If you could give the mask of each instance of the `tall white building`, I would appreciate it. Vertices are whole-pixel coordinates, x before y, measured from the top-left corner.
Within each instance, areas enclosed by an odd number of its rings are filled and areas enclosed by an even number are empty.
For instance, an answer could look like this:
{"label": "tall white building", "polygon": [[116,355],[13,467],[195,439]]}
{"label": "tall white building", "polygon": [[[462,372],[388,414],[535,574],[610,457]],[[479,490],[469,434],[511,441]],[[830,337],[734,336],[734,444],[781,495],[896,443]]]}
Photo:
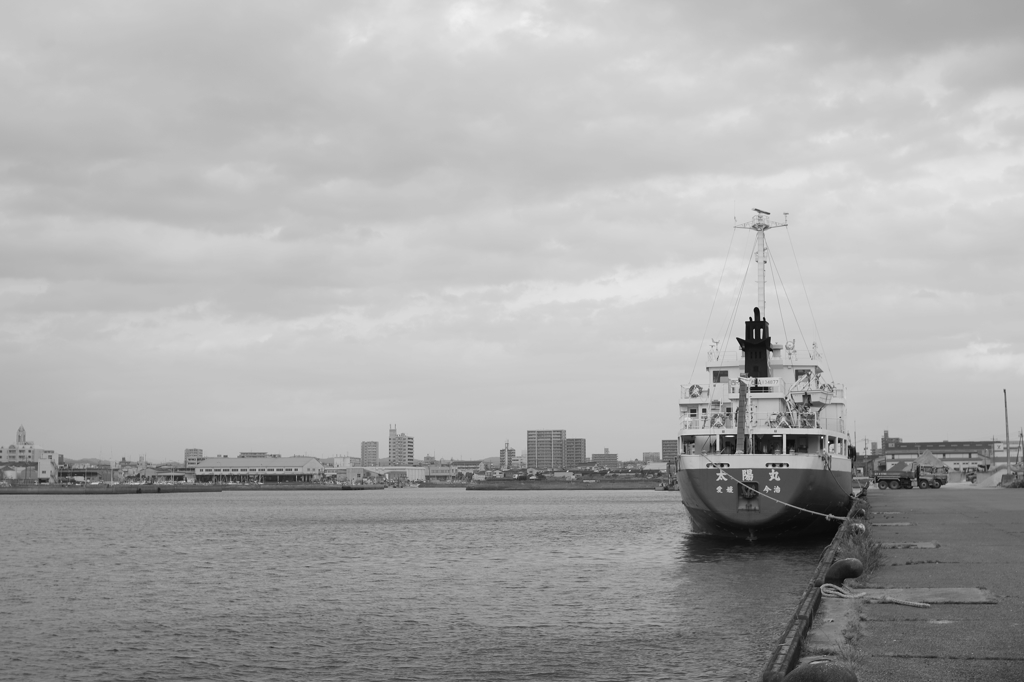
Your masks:
{"label": "tall white building", "polygon": [[583,466],[587,459],[586,438],[565,438],[565,447],[564,468],[569,469],[574,467]]}
{"label": "tall white building", "polygon": [[499,451],[499,468],[502,470],[509,470],[517,467],[513,466],[513,461],[517,459],[515,456],[515,448],[510,448],[507,440],[504,448]]}
{"label": "tall white building", "polygon": [[565,465],[565,430],[527,430],[527,467],[545,470],[554,470],[563,469]]}
{"label": "tall white building", "polygon": [[397,433],[397,425],[389,427],[389,436],[388,466],[412,466],[414,458],[414,441],[413,437]]}
{"label": "tall white building", "polygon": [[375,467],[379,465],[379,442],[375,441],[363,441],[361,444],[361,450],[360,465],[363,467]]}
{"label": "tall white building", "polygon": [[204,459],[203,454],[203,450],[199,448],[189,448],[184,450],[184,463],[186,468],[194,468]]}

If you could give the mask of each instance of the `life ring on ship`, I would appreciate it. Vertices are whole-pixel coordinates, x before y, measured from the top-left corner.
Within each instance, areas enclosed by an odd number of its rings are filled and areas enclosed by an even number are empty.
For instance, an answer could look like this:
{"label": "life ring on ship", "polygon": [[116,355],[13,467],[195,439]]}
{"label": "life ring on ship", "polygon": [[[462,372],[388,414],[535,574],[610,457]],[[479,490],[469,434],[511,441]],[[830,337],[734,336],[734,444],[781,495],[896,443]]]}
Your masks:
{"label": "life ring on ship", "polygon": [[710,426],[713,428],[723,428],[725,425],[725,416],[720,413],[713,413],[710,418]]}
{"label": "life ring on ship", "polygon": [[694,384],[687,389],[687,393],[688,397],[693,398],[697,398],[701,396],[703,392],[702,386]]}

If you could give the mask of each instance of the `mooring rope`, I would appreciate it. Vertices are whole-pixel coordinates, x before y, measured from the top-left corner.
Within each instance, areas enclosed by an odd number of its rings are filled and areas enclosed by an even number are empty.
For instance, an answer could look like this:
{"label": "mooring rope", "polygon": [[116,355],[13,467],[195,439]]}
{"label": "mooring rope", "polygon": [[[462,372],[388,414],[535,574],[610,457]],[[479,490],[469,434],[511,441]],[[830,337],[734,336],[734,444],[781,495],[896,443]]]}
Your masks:
{"label": "mooring rope", "polygon": [[[859,599],[867,596],[867,592],[855,593],[847,586],[835,585],[826,583],[821,585],[820,590],[823,597],[827,597],[853,599]],[[917,602],[884,595],[878,600],[883,603],[891,603],[909,606],[919,608],[930,608],[930,604],[922,602]]]}
{"label": "mooring rope", "polygon": [[828,583],[823,583],[820,588],[822,596],[839,598],[854,599],[865,597],[867,593],[853,593],[851,589],[845,586],[839,585],[835,585]]}
{"label": "mooring rope", "polygon": [[[797,510],[825,518],[829,520],[841,522],[845,521],[845,516],[836,516],[831,514],[823,513],[797,506],[771,496],[763,492],[758,491],[760,495],[780,504]],[[733,476],[718,466],[719,463],[713,461],[703,453],[698,454],[714,466],[718,471],[739,484],[743,484],[743,482]]]}

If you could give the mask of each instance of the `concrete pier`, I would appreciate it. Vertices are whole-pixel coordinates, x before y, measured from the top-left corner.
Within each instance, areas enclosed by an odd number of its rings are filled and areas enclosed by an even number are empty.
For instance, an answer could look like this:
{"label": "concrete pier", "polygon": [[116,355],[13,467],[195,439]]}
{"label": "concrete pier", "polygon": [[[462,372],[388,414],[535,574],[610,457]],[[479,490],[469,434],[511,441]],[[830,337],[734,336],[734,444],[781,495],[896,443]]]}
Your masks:
{"label": "concrete pier", "polygon": [[[872,575],[870,587],[905,591],[924,603],[933,589],[936,596],[928,609],[871,600],[859,600],[860,635],[855,644],[859,682],[1006,680],[1024,680],[1024,533],[1024,489],[981,488],[965,484],[951,484],[940,489],[870,490],[872,537],[885,545],[883,567]],[[992,599],[963,599],[953,604],[934,588],[981,588]]]}

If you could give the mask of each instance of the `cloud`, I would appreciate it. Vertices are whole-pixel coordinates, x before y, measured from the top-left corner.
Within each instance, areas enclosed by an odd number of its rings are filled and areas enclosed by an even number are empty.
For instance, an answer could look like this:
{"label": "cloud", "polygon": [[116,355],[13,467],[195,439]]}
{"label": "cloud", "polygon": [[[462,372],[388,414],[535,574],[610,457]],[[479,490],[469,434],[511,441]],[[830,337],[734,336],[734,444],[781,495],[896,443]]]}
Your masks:
{"label": "cloud", "polygon": [[[113,413],[134,410],[129,395],[167,396],[166,410],[203,424],[210,442],[231,442],[200,412],[184,412],[190,385],[216,385],[218,396],[201,399],[214,414],[227,410],[238,425],[270,408],[302,422],[302,404],[347,416],[336,434],[311,416],[305,423],[313,449],[398,417],[438,443],[469,419],[478,443],[541,418],[536,395],[576,397],[542,404],[624,451],[656,432],[671,435],[674,385],[690,368],[731,238],[736,237],[721,299],[728,299],[742,276],[750,236],[728,234],[755,206],[790,215],[791,228],[771,235],[790,296],[801,298],[794,252],[830,352],[855,375],[870,372],[866,347],[916,368],[918,345],[950,372],[1014,371],[1005,361],[1024,331],[1006,312],[1024,303],[1014,278],[1022,254],[1016,228],[1024,218],[1021,7],[1010,2],[977,7],[906,2],[836,6],[750,3],[726,8],[700,3],[526,2],[422,3],[112,3],[88,9],[12,3],[0,10],[0,81],[7,95],[0,117],[0,216],[4,371],[12,383],[40,387],[2,405],[9,415],[29,410],[71,443]],[[634,424],[613,426],[607,411],[623,408],[646,415]],[[979,328],[1011,346],[966,345]],[[594,402],[569,388],[583,384],[611,399]],[[941,353],[956,346],[975,364],[959,364]],[[865,417],[877,431],[889,397]],[[142,427],[125,442],[146,442]]]}
{"label": "cloud", "polygon": [[966,347],[940,353],[940,359],[944,367],[951,369],[965,369],[991,373],[1001,373],[1012,372],[1018,374],[1024,374],[1024,352],[1015,351],[1011,344],[999,342],[971,342]]}

